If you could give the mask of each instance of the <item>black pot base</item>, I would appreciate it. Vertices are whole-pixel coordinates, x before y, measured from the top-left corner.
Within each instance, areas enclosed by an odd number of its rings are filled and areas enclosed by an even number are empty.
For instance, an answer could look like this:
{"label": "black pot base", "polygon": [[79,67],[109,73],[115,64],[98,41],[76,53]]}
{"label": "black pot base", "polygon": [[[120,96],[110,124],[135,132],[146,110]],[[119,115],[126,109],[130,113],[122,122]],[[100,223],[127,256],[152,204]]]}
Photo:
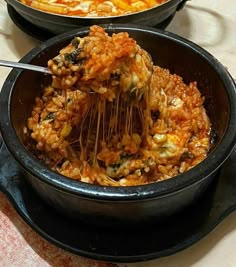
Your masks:
{"label": "black pot base", "polygon": [[217,174],[217,177],[211,186],[198,202],[182,212],[171,217],[166,221],[148,225],[137,228],[105,228],[92,226],[78,221],[74,221],[56,212],[42,201],[34,192],[30,186],[25,180],[19,169],[18,165],[7,150],[3,144],[0,153],[0,187],[16,210],[25,221],[30,226],[43,237],[50,242],[58,246],[75,254],[95,259],[103,260],[111,262],[132,262],[149,260],[174,254],[190,246],[202,238],[218,225],[226,216],[236,209],[236,150],[233,151],[231,155]]}
{"label": "black pot base", "polygon": [[54,36],[51,32],[44,29],[36,26],[29,22],[20,15],[12,6],[8,4],[7,6],[7,10],[10,17],[14,24],[21,30],[30,36],[39,41],[44,41]]}
{"label": "black pot base", "polygon": [[[18,13],[12,6],[8,4],[7,7],[8,13],[10,17],[14,24],[24,32],[35,39],[39,41],[44,41],[51,38],[55,36],[55,34],[51,32],[37,26],[29,22]],[[172,20],[175,14],[172,14],[172,15],[154,27],[155,28],[164,30],[169,24]]]}

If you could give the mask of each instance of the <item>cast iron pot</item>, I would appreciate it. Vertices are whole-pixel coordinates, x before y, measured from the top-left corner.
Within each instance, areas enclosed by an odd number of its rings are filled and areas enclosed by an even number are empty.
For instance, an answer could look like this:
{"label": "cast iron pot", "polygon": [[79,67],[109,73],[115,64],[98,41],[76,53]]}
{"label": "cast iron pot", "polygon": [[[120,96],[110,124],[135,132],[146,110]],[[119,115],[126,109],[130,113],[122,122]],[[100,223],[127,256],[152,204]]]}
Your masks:
{"label": "cast iron pot", "polygon": [[[208,157],[198,165],[185,173],[167,180],[146,185],[127,187],[110,187],[87,184],[67,178],[52,171],[40,163],[26,148],[29,142],[23,132],[27,118],[30,116],[35,97],[40,95],[42,86],[50,82],[52,77],[30,71],[12,70],[4,84],[0,96],[0,130],[6,146],[20,166],[26,178],[41,198],[63,214],[93,223],[100,224],[119,225],[143,223],[165,218],[185,208],[198,200],[213,180],[219,168],[230,154],[235,144],[236,132],[236,90],[234,81],[225,68],[210,54],[198,46],[174,34],[145,27],[141,28],[134,25],[117,25],[104,26],[108,33],[126,31],[145,49],[152,55],[154,63],[182,76],[185,82],[198,81],[198,86],[202,94],[206,97],[205,105],[212,124],[212,146]],[[74,36],[84,36],[88,34],[88,28],[82,28],[55,37],[45,42],[27,54],[20,62],[46,66],[48,60],[54,57],[62,47],[68,44]]]}
{"label": "cast iron pot", "polygon": [[53,34],[58,34],[84,26],[87,26],[97,24],[120,23],[133,23],[142,25],[147,26],[158,26],[158,25],[162,28],[166,27],[171,20],[174,16],[176,12],[182,8],[187,0],[169,0],[165,3],[153,8],[143,11],[125,15],[105,17],[85,17],[59,15],[45,12],[30,7],[23,4],[18,0],[5,0],[8,4],[14,8],[22,17],[34,25],[43,29]]}

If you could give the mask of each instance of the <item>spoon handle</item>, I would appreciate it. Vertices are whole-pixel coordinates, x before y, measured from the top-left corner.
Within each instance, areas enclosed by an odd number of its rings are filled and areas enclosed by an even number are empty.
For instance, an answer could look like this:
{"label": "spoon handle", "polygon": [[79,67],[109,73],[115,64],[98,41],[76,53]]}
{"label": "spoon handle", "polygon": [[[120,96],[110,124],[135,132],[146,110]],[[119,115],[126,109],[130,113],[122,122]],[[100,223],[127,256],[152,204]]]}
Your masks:
{"label": "spoon handle", "polygon": [[0,60],[0,66],[10,67],[15,68],[25,69],[34,71],[41,72],[47,74],[51,74],[50,70],[46,67],[39,66],[28,64],[18,62],[14,62],[5,60]]}

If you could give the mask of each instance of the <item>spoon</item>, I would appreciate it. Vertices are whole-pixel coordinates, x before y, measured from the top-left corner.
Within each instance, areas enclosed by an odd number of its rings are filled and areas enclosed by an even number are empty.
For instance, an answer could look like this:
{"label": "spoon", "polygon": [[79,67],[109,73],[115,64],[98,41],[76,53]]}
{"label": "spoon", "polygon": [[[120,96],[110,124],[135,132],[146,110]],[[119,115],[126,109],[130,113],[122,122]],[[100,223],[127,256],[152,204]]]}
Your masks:
{"label": "spoon", "polygon": [[47,74],[52,74],[50,70],[46,67],[38,66],[30,64],[22,63],[18,62],[14,62],[5,60],[0,60],[0,66],[10,67],[15,68],[25,69],[34,71],[41,72]]}
{"label": "spoon", "polygon": [[[46,67],[39,66],[30,64],[23,63],[10,61],[4,60],[0,60],[0,66],[15,68],[25,69],[28,70],[40,72],[45,74],[49,74],[52,75],[51,71]],[[82,92],[91,94],[95,94],[95,92],[86,90],[84,90],[78,89]]]}

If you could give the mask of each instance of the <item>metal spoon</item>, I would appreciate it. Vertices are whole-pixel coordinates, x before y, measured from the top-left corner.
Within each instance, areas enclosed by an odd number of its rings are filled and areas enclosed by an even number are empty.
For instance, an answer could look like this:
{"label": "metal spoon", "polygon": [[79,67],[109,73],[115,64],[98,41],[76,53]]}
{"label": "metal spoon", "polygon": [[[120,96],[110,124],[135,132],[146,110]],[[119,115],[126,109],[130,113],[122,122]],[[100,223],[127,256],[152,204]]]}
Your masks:
{"label": "metal spoon", "polygon": [[[51,71],[46,67],[45,67],[29,64],[17,62],[15,62],[4,60],[0,60],[0,66],[15,68],[17,68],[29,70],[45,73],[43,74],[50,74],[52,75]],[[93,91],[84,90],[78,89],[82,92],[90,94],[95,94],[95,92]]]}
{"label": "metal spoon", "polygon": [[23,63],[15,62],[4,60],[0,60],[0,66],[10,67],[15,68],[25,69],[34,71],[41,72],[47,74],[52,74],[50,70],[46,67],[39,66]]}

